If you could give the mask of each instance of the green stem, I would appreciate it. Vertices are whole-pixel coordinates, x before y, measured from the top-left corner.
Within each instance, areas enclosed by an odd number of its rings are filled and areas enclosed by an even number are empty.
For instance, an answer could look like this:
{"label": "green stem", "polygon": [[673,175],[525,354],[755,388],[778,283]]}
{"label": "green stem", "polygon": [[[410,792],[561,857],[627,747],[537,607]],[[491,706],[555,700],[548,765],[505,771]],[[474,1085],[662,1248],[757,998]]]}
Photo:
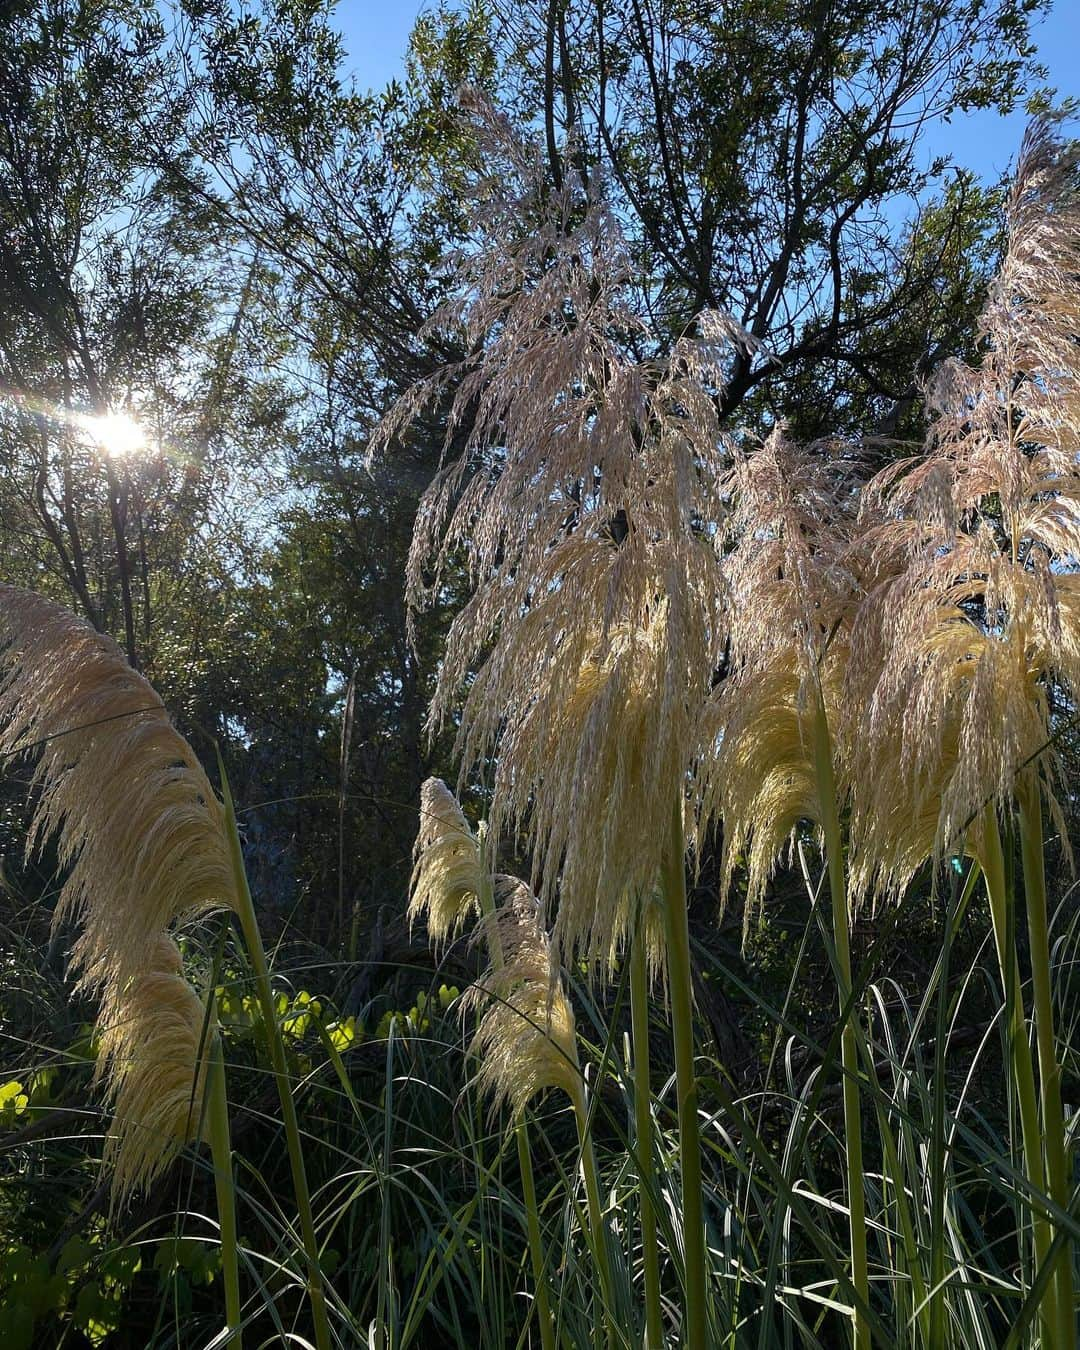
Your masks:
{"label": "green stem", "polygon": [[221,1240],[221,1258],[226,1307],[226,1325],[230,1333],[226,1343],[228,1350],[241,1350],[242,1343],[239,1283],[235,1185],[222,1046],[219,1034],[214,1031],[210,1048],[206,1087],[207,1107],[207,1128],[212,1155]]}
{"label": "green stem", "polygon": [[601,1286],[601,1296],[606,1309],[607,1337],[609,1345],[614,1344],[613,1324],[614,1302],[614,1287],[605,1225],[598,1170],[591,1134],[588,1109],[583,1080],[580,1076],[576,1081],[575,1089],[570,1093],[578,1136],[582,1175],[585,1184],[588,1220]]}
{"label": "green stem", "polygon": [[633,1087],[643,1265],[645,1285],[646,1329],[644,1350],[661,1350],[663,1339],[656,1216],[653,1201],[655,1182],[652,1148],[651,1079],[649,1037],[649,994],[645,936],[646,914],[644,901],[639,912],[637,929],[631,949],[630,978],[634,1073]]}
{"label": "green stem", "polygon": [[515,1123],[515,1135],[527,1222],[527,1232],[534,1278],[535,1300],[543,1350],[554,1350],[555,1340],[544,1265],[544,1255],[539,1220],[535,1184],[526,1120],[522,1118]]}
{"label": "green stem", "polygon": [[244,866],[234,806],[224,768],[219,755],[219,766],[239,919],[254,974],[254,980],[274,1076],[278,1091],[308,1273],[308,1291],[312,1310],[317,1350],[331,1350],[331,1336],[317,1242],[295,1104],[291,1091],[283,1041],[277,1021],[268,967]]}
{"label": "green stem", "polygon": [[[1045,1183],[1033,1064],[1022,1000],[1019,971],[1008,923],[1007,885],[1003,850],[995,805],[989,804],[983,813],[984,856],[981,860],[990,908],[996,948],[1008,1015],[1007,1038],[1021,1121],[1022,1144],[1027,1180],[1035,1191],[1045,1191]],[[1050,1232],[1048,1220],[1032,1207],[1031,1217],[1036,1273],[1044,1265],[1050,1243]],[[1057,1316],[1056,1285],[1048,1288],[1041,1310],[1048,1345],[1053,1345]]]}
{"label": "green stem", "polygon": [[946,1076],[944,1070],[944,1053],[948,1031],[949,989],[949,967],[955,920],[955,905],[950,903],[946,916],[944,939],[940,959],[937,1001],[930,1158],[931,1293],[930,1298],[930,1334],[927,1344],[932,1347],[945,1344],[945,1290],[946,1270],[945,1247],[946,1174]]}
{"label": "green stem", "polygon": [[[841,1032],[842,1086],[845,1134],[852,1282],[857,1298],[853,1313],[855,1350],[870,1350],[871,1340],[868,1318],[869,1294],[857,1039],[851,1018],[856,1014],[852,1009]],[[848,1006],[852,991],[848,912],[841,831],[832,758],[832,746],[824,704],[819,690],[817,695],[814,723],[814,766],[828,870],[832,910],[833,940],[837,958],[839,1003],[842,1011]]]}
{"label": "green stem", "polygon": [[707,1343],[706,1295],[706,1263],[704,1229],[702,1165],[694,1058],[692,977],[688,925],[681,793],[673,804],[669,838],[662,865],[668,972],[675,1058],[681,1164],[685,1266],[685,1303],[684,1338],[686,1350],[705,1350]]}
{"label": "green stem", "polygon": [[[527,1122],[523,1116],[515,1121],[514,1127],[526,1214],[526,1225],[534,1280],[535,1300],[543,1350],[555,1350],[555,1337],[545,1270],[545,1259],[540,1227],[534,1175]],[[482,833],[480,843],[482,882],[478,898],[482,915],[491,921],[496,912],[490,872],[484,857],[484,837]],[[502,945],[494,922],[488,922],[487,943],[493,966],[500,967],[503,961]]]}
{"label": "green stem", "polygon": [[[1022,858],[1028,918],[1035,1022],[1047,1180],[1052,1199],[1063,1211],[1069,1208],[1070,1190],[1061,1089],[1061,1068],[1055,1054],[1049,932],[1040,795],[1036,777],[1030,773],[1023,777],[1018,787]],[[1054,1343],[1061,1350],[1075,1350],[1076,1330],[1071,1243],[1067,1236],[1054,1265],[1057,1294],[1057,1333]]]}
{"label": "green stem", "polygon": [[874,1096],[883,1157],[883,1190],[885,1181],[891,1181],[892,1199],[910,1281],[911,1309],[925,1335],[929,1346],[943,1345],[942,1339],[935,1340],[931,1332],[927,1290],[920,1265],[920,1255],[894,1134],[882,1098],[870,1046],[861,1037],[860,1050],[864,1071]]}

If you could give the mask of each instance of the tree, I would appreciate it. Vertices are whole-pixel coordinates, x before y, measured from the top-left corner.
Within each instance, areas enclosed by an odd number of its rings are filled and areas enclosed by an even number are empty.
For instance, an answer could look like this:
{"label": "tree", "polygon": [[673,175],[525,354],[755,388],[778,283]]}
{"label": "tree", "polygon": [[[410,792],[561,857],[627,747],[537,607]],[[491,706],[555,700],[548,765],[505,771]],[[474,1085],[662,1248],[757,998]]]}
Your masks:
{"label": "tree", "polygon": [[960,245],[993,234],[995,201],[952,180],[946,155],[927,162],[923,139],[930,124],[974,108],[1011,109],[1032,93],[1041,74],[1028,26],[1044,0],[912,0],[901,6],[878,0],[838,5],[821,0],[727,0],[719,5],[647,0],[556,0],[528,7],[492,4],[500,102],[542,128],[553,183],[569,172],[606,175],[636,247],[641,306],[674,339],[704,307],[729,311],[762,345],[735,361],[721,411],[753,425],[801,415],[806,395],[832,403],[833,413],[817,419],[822,429],[896,421],[896,406],[911,400],[918,358],[955,351],[972,327],[981,276],[961,294],[940,295]]}
{"label": "tree", "polygon": [[[49,0],[44,6],[18,0],[0,18],[0,281],[6,301],[0,316],[0,379],[8,395],[0,409],[0,450],[6,475],[0,517],[9,544],[9,576],[65,589],[96,628],[120,631],[131,664],[152,659],[159,572],[178,568],[193,534],[204,528],[223,485],[223,463],[214,443],[215,401],[237,351],[236,332],[221,334],[220,318],[226,294],[225,255],[199,218],[155,174],[139,129],[151,119],[176,154],[184,121],[183,93],[156,8],[139,0]],[[138,431],[118,419],[125,414],[138,418]]]}

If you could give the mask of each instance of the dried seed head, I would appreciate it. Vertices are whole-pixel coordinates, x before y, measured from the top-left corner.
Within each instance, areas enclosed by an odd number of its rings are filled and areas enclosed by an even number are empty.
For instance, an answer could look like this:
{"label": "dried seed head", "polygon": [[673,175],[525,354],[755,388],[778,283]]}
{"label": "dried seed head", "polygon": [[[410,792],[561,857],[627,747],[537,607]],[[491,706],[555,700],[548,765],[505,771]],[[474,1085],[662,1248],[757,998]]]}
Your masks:
{"label": "dried seed head", "polygon": [[[852,754],[851,883],[853,897],[897,898],[922,864],[961,850],[980,857],[982,808],[989,803],[1010,800],[1019,768],[1039,758],[1048,738],[1048,711],[1039,671],[1014,631],[1004,634],[987,633],[960,608],[944,604],[904,654],[881,679]],[[1058,811],[1052,792],[1048,792],[1052,812]]]}
{"label": "dried seed head", "polygon": [[135,1190],[147,1190],[172,1161],[179,1149],[199,1136],[207,1063],[205,1008],[185,978],[179,950],[169,937],[160,935],[141,972],[130,979],[124,988],[112,991],[99,1018],[100,1046],[95,1078],[103,1078],[114,1115],[103,1158],[111,1168],[113,1196],[119,1199]]}
{"label": "dried seed head", "polygon": [[941,860],[949,853],[965,853],[982,861],[982,820],[979,814],[951,835],[943,824],[943,805],[958,774],[958,749],[963,711],[962,691],[957,687],[957,697],[949,697],[933,710],[936,753],[917,755],[907,752],[904,726],[895,719],[879,727],[876,738],[866,737],[856,752],[852,776],[856,786],[852,793],[848,885],[852,903],[899,900],[916,874],[929,860]]}
{"label": "dried seed head", "polygon": [[[853,824],[858,842],[860,884],[876,893],[895,894],[922,857],[940,859],[990,802],[1006,805],[1023,766],[1037,758],[1051,811],[1057,813],[1047,687],[1055,684],[1073,701],[1080,692],[1080,608],[1076,603],[1075,559],[1080,553],[1080,261],[1080,153],[1059,139],[1052,118],[1034,122],[1024,142],[1010,203],[1008,248],[981,320],[981,356],[977,365],[949,362],[930,387],[931,428],[925,457],[880,474],[869,494],[892,518],[886,529],[893,541],[907,539],[908,559],[902,572],[873,589],[854,628],[852,697],[867,710],[859,732]],[[907,793],[918,803],[915,821],[906,832],[896,818],[896,801]],[[924,827],[937,804],[935,830]]]}
{"label": "dried seed head", "polygon": [[729,670],[706,707],[701,726],[701,765],[698,776],[697,831],[699,841],[712,821],[723,821],[722,892],[726,895],[737,865],[743,863],[749,873],[745,925],[759,908],[769,880],[784,851],[794,843],[800,823],[819,824],[821,817],[814,763],[814,725],[819,698],[823,701],[833,741],[834,773],[841,794],[846,791],[844,726],[850,713],[844,696],[850,625],[862,596],[865,566],[855,529],[858,501],[853,484],[853,456],[844,446],[821,443],[803,447],[791,441],[781,426],[755,452],[739,457],[728,482],[734,503],[730,521],[734,544],[724,564],[728,585],[731,656]]}
{"label": "dried seed head", "polygon": [[[553,932],[563,947],[604,965],[625,941],[632,916],[631,896],[652,888],[659,873],[662,832],[652,827],[667,818],[683,782],[696,727],[693,710],[706,697],[709,660],[700,650],[706,638],[678,631],[685,619],[677,605],[657,600],[646,622],[637,627],[621,626],[607,631],[561,628],[566,620],[555,603],[526,616],[505,637],[469,695],[495,705],[488,680],[504,690],[501,725],[478,708],[476,728],[501,733],[494,782],[493,831],[524,822],[534,843],[535,873],[545,905],[559,904]],[[509,692],[499,675],[503,660],[516,667],[515,688]],[[688,649],[698,647],[701,666],[683,665]]]}
{"label": "dried seed head", "polygon": [[173,922],[218,907],[236,907],[222,807],[190,746],[171,725],[161,700],[145,678],[129,666],[116,644],[61,607],[29,591],[0,586],[0,755],[37,754],[32,784],[39,791],[28,846],[58,835],[60,864],[68,870],[53,922],[74,919],[82,928],[72,950],[72,963],[89,991],[121,986],[143,969],[162,932]]}
{"label": "dried seed head", "polygon": [[484,936],[492,955],[492,965],[480,981],[466,993],[463,1009],[486,1005],[470,1047],[479,1060],[478,1083],[493,1099],[493,1111],[506,1103],[517,1116],[537,1094],[549,1088],[561,1088],[573,1097],[580,1091],[574,1015],[562,983],[559,966],[550,941],[543,928],[539,904],[526,885],[515,878],[499,876],[497,886],[498,908],[483,920],[476,937]]}
{"label": "dried seed head", "polygon": [[981,359],[975,367],[954,360],[942,366],[928,390],[934,421],[931,446],[954,467],[952,498],[958,519],[982,513],[986,496],[997,496],[1006,536],[1015,539],[1040,479],[1047,487],[1061,474],[1064,492],[1074,492],[1077,473],[1076,449],[1080,439],[1080,355],[1075,338],[1080,324],[1080,143],[1062,141],[1054,116],[1033,120],[1023,142],[1007,210],[1008,245],[980,320]]}
{"label": "dried seed head", "polygon": [[781,424],[757,450],[739,455],[725,485],[734,500],[728,529],[733,545],[724,561],[732,660],[736,666],[761,667],[778,658],[786,665],[792,644],[804,678],[812,678],[823,652],[859,597],[861,578],[854,569],[864,565],[854,544],[858,503],[855,459],[851,448],[836,442],[818,442],[803,446],[791,440]]}
{"label": "dried seed head", "polygon": [[480,107],[480,134],[487,137],[473,208],[474,248],[454,261],[461,294],[434,321],[463,340],[469,359],[409,393],[382,426],[382,441],[402,431],[456,374],[443,469],[420,504],[409,564],[409,604],[419,606],[440,590],[445,569],[465,557],[473,594],[450,628],[430,715],[433,728],[455,717],[463,700],[456,743],[463,783],[475,766],[495,760],[491,835],[520,827],[532,844],[535,883],[562,947],[604,963],[620,940],[626,894],[654,885],[657,865],[655,819],[666,819],[691,767],[699,709],[723,650],[722,585],[714,525],[726,509],[719,484],[728,454],[714,398],[746,336],[722,316],[708,314],[662,359],[647,355],[663,345],[630,308],[633,262],[598,175],[586,190],[573,174],[549,192],[537,157]]}
{"label": "dried seed head", "polygon": [[0,755],[37,754],[32,783],[38,794],[27,848],[58,836],[60,865],[67,870],[53,922],[74,919],[81,929],[68,958],[82,988],[101,997],[103,1023],[101,1072],[118,1112],[115,1140],[106,1154],[115,1162],[114,1189],[119,1193],[148,1182],[168,1162],[184,1132],[178,1125],[181,1101],[197,1099],[192,1021],[201,1007],[180,973],[179,957],[165,930],[176,921],[236,902],[223,809],[191,748],[170,723],[160,699],[145,678],[132,669],[117,646],[63,608],[31,592],[0,585]]}
{"label": "dried seed head", "polygon": [[[716,750],[702,776],[701,818],[723,820],[721,892],[726,898],[736,867],[745,866],[748,875],[743,939],[764,898],[767,885],[786,851],[794,846],[800,824],[819,825],[821,814],[813,757],[813,728],[817,692],[807,687],[794,645],[761,668],[740,668],[713,705],[709,733]],[[821,669],[821,690],[830,727],[840,722],[845,650],[839,645],[832,648]]]}
{"label": "dried seed head", "polygon": [[429,934],[434,941],[441,941],[456,935],[471,914],[477,912],[483,877],[480,846],[452,793],[440,779],[428,778],[421,787],[420,824],[414,850],[414,862],[408,911],[410,922],[426,917]]}

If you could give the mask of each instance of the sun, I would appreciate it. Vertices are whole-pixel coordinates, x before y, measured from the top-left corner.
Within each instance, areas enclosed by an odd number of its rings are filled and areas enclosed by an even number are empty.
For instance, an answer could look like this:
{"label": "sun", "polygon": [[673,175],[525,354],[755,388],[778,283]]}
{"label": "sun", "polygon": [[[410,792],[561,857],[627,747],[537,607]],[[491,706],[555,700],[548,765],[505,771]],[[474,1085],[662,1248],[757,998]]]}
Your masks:
{"label": "sun", "polygon": [[89,416],[84,419],[84,426],[108,458],[123,459],[135,455],[146,448],[147,442],[143,429],[135,419],[123,412],[112,412],[99,416]]}

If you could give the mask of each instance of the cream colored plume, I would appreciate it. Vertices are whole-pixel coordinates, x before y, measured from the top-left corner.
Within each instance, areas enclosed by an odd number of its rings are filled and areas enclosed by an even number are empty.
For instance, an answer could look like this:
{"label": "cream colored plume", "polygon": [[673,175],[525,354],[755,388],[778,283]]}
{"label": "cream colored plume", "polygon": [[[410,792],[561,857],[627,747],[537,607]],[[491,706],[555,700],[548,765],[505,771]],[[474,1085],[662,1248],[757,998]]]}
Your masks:
{"label": "cream colored plume", "polygon": [[558,902],[553,934],[562,946],[604,966],[624,944],[633,916],[632,895],[654,887],[666,832],[656,824],[668,820],[683,783],[697,728],[695,713],[708,695],[706,672],[713,669],[707,633],[695,629],[676,589],[672,600],[656,600],[641,626],[589,630],[566,616],[562,597],[553,594],[508,628],[470,690],[466,706],[470,734],[480,744],[498,743],[491,822],[495,834],[527,821],[542,901],[552,912]]}
{"label": "cream colored plume", "polygon": [[[959,608],[944,603],[900,661],[909,681],[890,698],[894,670],[885,671],[862,732],[852,749],[851,886],[853,897],[897,898],[923,863],[940,861],[946,853],[962,851],[981,859],[982,807],[1010,800],[1019,768],[1037,760],[1049,736],[1048,710],[1038,668],[1016,633],[987,634]],[[1058,808],[1049,792],[1052,812]]]}
{"label": "cream colored plume", "polygon": [[[130,667],[116,644],[58,605],[31,592],[0,585],[0,757],[22,754],[37,756],[31,783],[37,794],[28,849],[57,837],[60,866],[67,872],[54,917],[54,926],[72,920],[80,930],[68,958],[81,988],[100,997],[105,1018],[103,1070],[109,1094],[129,1119],[145,1122],[136,1129],[119,1120],[118,1143],[110,1146],[117,1190],[148,1180],[155,1172],[150,1137],[159,1120],[171,1120],[184,1072],[192,1097],[194,1065],[181,1025],[193,1005],[180,989],[180,970],[166,950],[170,925],[216,907],[236,907],[224,812],[193,751],[171,724],[161,700],[144,677]],[[160,1030],[172,1105],[139,1101],[140,1084],[152,1084],[152,1040],[143,1033],[148,1026]],[[169,991],[170,1018],[149,1019],[150,991]],[[159,1143],[166,1157],[178,1134],[171,1124]]]}
{"label": "cream colored plume", "polygon": [[723,821],[722,893],[726,894],[737,866],[745,865],[748,875],[746,925],[761,904],[769,879],[802,824],[818,825],[822,819],[815,772],[814,729],[820,700],[831,734],[834,773],[841,796],[847,791],[846,726],[851,713],[845,691],[851,621],[862,599],[867,563],[858,544],[853,464],[850,452],[835,444],[798,445],[780,427],[754,452],[739,457],[728,482],[734,502],[731,520],[732,547],[726,560],[731,656],[729,672],[706,706],[701,726],[702,756],[698,779],[698,832]]}
{"label": "cream colored plume", "polygon": [[631,308],[634,261],[598,176],[585,187],[572,172],[554,193],[544,179],[542,162],[482,103],[476,107],[485,165],[476,182],[469,251],[453,260],[460,293],[432,321],[471,354],[462,364],[412,388],[385,420],[376,443],[398,436],[453,381],[444,465],[419,506],[408,570],[409,604],[414,609],[437,598],[445,570],[465,562],[473,594],[450,627],[430,714],[432,728],[455,721],[462,776],[494,764],[491,836],[521,830],[531,847],[535,884],[562,950],[607,962],[625,924],[626,895],[655,884],[659,841],[693,763],[699,712],[723,652],[723,585],[715,526],[726,510],[721,481],[729,457],[715,399],[736,357],[754,344],[721,314],[705,313],[662,359],[644,355],[666,345]]}
{"label": "cream colored plume", "polygon": [[113,1168],[113,1193],[120,1196],[137,1189],[147,1189],[168,1166],[180,1148],[199,1136],[210,1030],[205,1027],[205,1008],[184,976],[180,951],[170,938],[161,934],[147,957],[145,969],[109,998],[99,1021],[100,1042],[96,1077],[104,1079],[114,1116],[105,1151],[105,1163]]}
{"label": "cream colored plume", "polygon": [[[764,897],[768,882],[787,851],[794,845],[800,824],[819,825],[821,817],[813,758],[814,693],[808,690],[796,651],[788,649],[752,673],[740,671],[714,705],[709,727],[717,749],[703,777],[701,811],[704,818],[723,820],[721,894],[726,897],[736,868],[743,865],[748,873],[743,938]],[[842,665],[831,657],[824,682],[827,712],[836,712],[842,681]]]}
{"label": "cream colored plume", "polygon": [[471,914],[477,913],[483,881],[481,849],[455,798],[442,780],[432,777],[425,781],[421,789],[419,830],[414,848],[414,862],[408,911],[410,922],[425,917],[431,940],[440,941],[455,936]]}
{"label": "cream colored plume", "polygon": [[[904,571],[871,589],[854,629],[852,666],[855,696],[867,710],[857,737],[855,827],[864,849],[881,851],[895,810],[890,781],[915,791],[921,816],[939,808],[929,856],[939,858],[992,800],[1002,806],[1011,798],[1018,773],[1036,757],[1052,813],[1055,772],[1046,686],[1057,685],[1074,703],[1080,691],[1080,618],[1075,571],[1080,549],[1080,223],[1080,160],[1076,144],[1062,143],[1051,118],[1034,122],[1024,142],[1008,210],[1009,244],[982,317],[980,359],[974,366],[949,361],[929,388],[931,428],[923,459],[894,466],[872,484],[866,498],[890,518],[878,535],[884,541],[907,540]],[[863,883],[890,893],[909,875],[917,850],[911,841],[870,883],[867,863],[859,863]]]}
{"label": "cream colored plume", "polygon": [[724,559],[731,657],[735,668],[765,666],[778,659],[787,666],[793,661],[802,681],[814,679],[818,664],[838,628],[847,621],[861,595],[868,560],[857,546],[858,462],[851,447],[834,441],[799,444],[790,438],[784,425],[778,425],[758,449],[738,454],[724,485],[734,501],[727,526],[731,546]]}
{"label": "cream colored plume", "polygon": [[223,809],[188,742],[172,727],[160,698],[143,676],[131,668],[116,644],[61,607],[31,592],[0,586],[0,754],[32,753],[38,756],[31,783],[38,793],[31,833],[31,846],[57,835],[61,867],[68,869],[54,921],[75,920],[82,930],[72,950],[72,962],[87,988],[119,987],[144,968],[159,936],[174,921],[218,906],[235,907]]}
{"label": "cream colored plume", "polygon": [[493,963],[483,978],[468,991],[462,1007],[485,1006],[470,1048],[479,1060],[478,1083],[493,1099],[493,1110],[505,1103],[519,1116],[533,1097],[548,1088],[561,1088],[576,1101],[581,1091],[573,1012],[563,986],[557,959],[542,925],[540,905],[527,886],[516,878],[499,876],[496,886],[497,909],[483,920],[477,936],[484,935]]}
{"label": "cream colored plume", "polygon": [[[867,898],[875,902],[899,900],[918,871],[931,860],[940,861],[949,853],[970,855],[983,863],[983,821],[978,815],[951,832],[942,823],[950,814],[943,807],[957,772],[962,698],[946,696],[935,715],[936,755],[916,758],[896,752],[903,738],[904,727],[895,724],[886,729],[881,741],[861,747],[852,775],[858,787],[852,793],[848,885],[853,904]],[[891,743],[892,754],[883,748]]]}

